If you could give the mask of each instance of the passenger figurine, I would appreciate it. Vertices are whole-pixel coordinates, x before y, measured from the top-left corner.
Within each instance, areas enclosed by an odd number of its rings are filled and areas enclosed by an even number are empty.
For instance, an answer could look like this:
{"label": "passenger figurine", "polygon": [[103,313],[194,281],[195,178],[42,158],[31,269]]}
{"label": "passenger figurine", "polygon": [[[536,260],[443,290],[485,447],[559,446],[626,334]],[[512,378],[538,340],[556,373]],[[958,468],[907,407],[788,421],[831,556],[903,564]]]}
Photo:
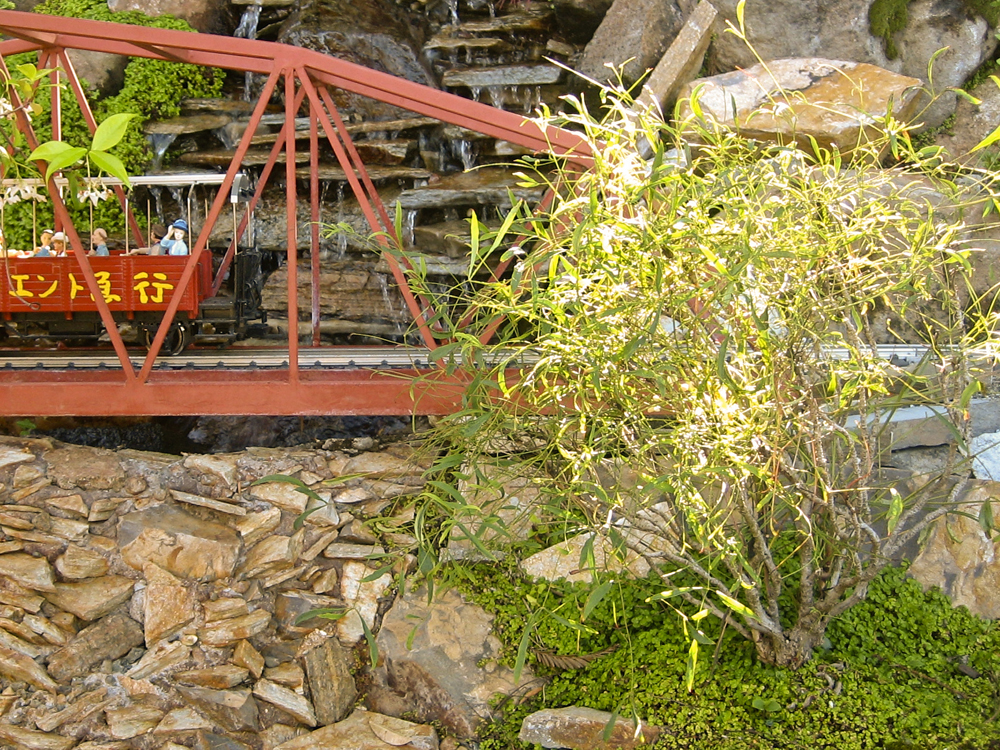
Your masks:
{"label": "passenger figurine", "polygon": [[41,234],[41,238],[40,245],[27,257],[51,257],[51,242],[54,232],[52,229],[44,229]]}
{"label": "passenger figurine", "polygon": [[178,219],[173,223],[159,243],[167,252],[168,255],[175,256],[184,256],[188,255],[188,247],[185,241],[185,237],[187,233],[188,227],[187,223],[182,219]]}
{"label": "passenger figurine", "polygon": [[87,255],[102,257],[106,257],[110,255],[106,242],[108,236],[106,231],[102,228],[95,228],[92,233],[91,238],[91,250]]}
{"label": "passenger figurine", "polygon": [[167,232],[166,228],[159,224],[154,224],[151,228],[151,236],[150,240],[151,244],[149,247],[138,247],[130,250],[125,254],[130,255],[151,255],[156,256],[165,254],[162,246],[160,240]]}
{"label": "passenger figurine", "polygon": [[67,243],[65,234],[62,232],[56,232],[52,237],[50,249],[49,251],[51,256],[56,257],[65,257],[67,254]]}

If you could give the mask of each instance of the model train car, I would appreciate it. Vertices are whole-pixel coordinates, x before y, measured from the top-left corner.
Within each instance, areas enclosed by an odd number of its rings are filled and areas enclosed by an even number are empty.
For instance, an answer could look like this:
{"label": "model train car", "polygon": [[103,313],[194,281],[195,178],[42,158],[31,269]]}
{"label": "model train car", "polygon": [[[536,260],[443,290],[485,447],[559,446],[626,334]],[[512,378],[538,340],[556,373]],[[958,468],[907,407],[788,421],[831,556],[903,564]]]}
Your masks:
{"label": "model train car", "polygon": [[[96,342],[105,331],[95,300],[72,253],[64,257],[17,257],[12,253],[0,252],[0,337],[11,343],[43,340],[79,343]],[[262,270],[260,253],[255,249],[241,247],[234,257],[227,290],[213,295],[213,255],[209,252],[201,253],[193,277],[184,290],[162,351],[175,355],[192,343],[224,346],[242,337],[253,321],[266,322],[266,313],[261,306]],[[114,253],[88,257],[102,295],[116,322],[132,324],[140,342],[148,345],[155,334],[190,258],[185,256]],[[201,175],[188,177],[181,185],[218,184],[218,180]],[[176,185],[181,178],[174,176],[171,182],[159,183]],[[137,177],[133,182],[141,184],[148,181]],[[234,189],[234,204],[240,195]]]}

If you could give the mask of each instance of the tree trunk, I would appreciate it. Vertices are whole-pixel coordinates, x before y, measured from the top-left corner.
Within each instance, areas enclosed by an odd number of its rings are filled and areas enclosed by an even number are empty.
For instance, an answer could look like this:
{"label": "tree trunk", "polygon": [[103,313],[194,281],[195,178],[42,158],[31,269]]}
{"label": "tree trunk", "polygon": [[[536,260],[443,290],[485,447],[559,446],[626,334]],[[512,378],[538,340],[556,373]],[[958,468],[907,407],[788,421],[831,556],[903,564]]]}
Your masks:
{"label": "tree trunk", "polygon": [[756,650],[759,658],[765,663],[781,667],[797,669],[810,659],[816,646],[823,638],[823,632],[814,632],[796,626],[789,631],[780,633],[765,635],[756,640]]}

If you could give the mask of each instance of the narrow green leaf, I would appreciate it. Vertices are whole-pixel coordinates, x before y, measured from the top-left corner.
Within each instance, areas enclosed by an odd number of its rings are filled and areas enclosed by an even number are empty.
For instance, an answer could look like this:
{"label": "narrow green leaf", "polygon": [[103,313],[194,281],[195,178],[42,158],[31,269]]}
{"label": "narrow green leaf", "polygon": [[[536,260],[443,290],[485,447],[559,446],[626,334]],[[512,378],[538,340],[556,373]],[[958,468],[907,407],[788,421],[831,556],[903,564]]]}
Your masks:
{"label": "narrow green leaf", "polygon": [[378,663],[379,650],[374,636],[365,618],[358,613],[362,625],[364,636],[368,645],[371,668],[374,669]]}
{"label": "narrow green leaf", "polygon": [[892,498],[889,509],[887,513],[887,525],[888,533],[892,534],[895,529],[902,514],[904,507],[903,499],[899,492],[894,488],[890,488],[890,493]]}
{"label": "narrow green leaf", "polygon": [[602,731],[602,741],[605,743],[609,743],[613,735],[613,731],[619,716],[617,709],[614,709],[611,713]]}
{"label": "narrow green leaf", "polygon": [[531,635],[535,627],[537,620],[537,614],[533,612],[529,617],[525,625],[519,644],[514,667],[514,680],[515,684],[519,683],[520,677],[526,661],[528,647],[530,643]]}
{"label": "narrow green leaf", "polygon": [[681,587],[681,588],[663,591],[647,598],[645,601],[649,603],[671,599],[689,592],[701,590],[703,587]]}
{"label": "narrow green leaf", "polygon": [[745,30],[745,23],[744,19],[745,9],[746,0],[739,0],[736,7],[737,22],[741,31]]}
{"label": "narrow green leaf", "polygon": [[961,409],[967,409],[972,398],[976,394],[982,389],[982,383],[978,380],[971,380],[964,389],[959,401]]}
{"label": "narrow green leaf", "polygon": [[362,578],[361,581],[363,583],[377,580],[387,573],[392,572],[394,564],[390,563],[390,564],[383,566]]}
{"label": "narrow green leaf", "polygon": [[980,526],[989,539],[995,529],[994,522],[994,517],[992,509],[991,498],[987,498],[981,505],[978,520]]}
{"label": "narrow green leaf", "polygon": [[327,503],[323,503],[305,511],[297,516],[293,524],[293,530],[300,530],[308,517],[317,511],[320,510],[328,505]]}
{"label": "narrow green leaf", "polygon": [[699,651],[699,644],[696,639],[692,639],[690,645],[689,651],[685,667],[685,687],[689,693],[693,691],[694,683]]}
{"label": "narrow green leaf", "polygon": [[728,608],[739,614],[752,619],[756,619],[756,615],[745,605],[735,599],[720,591],[716,591],[715,593]]}
{"label": "narrow green leaf", "polygon": [[291,484],[301,487],[308,487],[301,479],[287,475],[281,474],[273,474],[261,478],[252,482],[251,486],[255,486],[275,482]]}
{"label": "narrow green leaf", "polygon": [[105,152],[117,145],[124,136],[129,122],[138,115],[131,113],[119,113],[110,116],[98,126],[94,134],[91,150],[101,152]]}
{"label": "narrow green leaf", "polygon": [[345,608],[319,608],[307,611],[299,615],[295,620],[295,625],[315,617],[336,621],[343,619],[350,610]]}
{"label": "narrow green leaf", "polygon": [[611,589],[613,585],[613,581],[608,581],[593,589],[590,593],[584,606],[580,621],[585,621],[593,611],[601,602]]}

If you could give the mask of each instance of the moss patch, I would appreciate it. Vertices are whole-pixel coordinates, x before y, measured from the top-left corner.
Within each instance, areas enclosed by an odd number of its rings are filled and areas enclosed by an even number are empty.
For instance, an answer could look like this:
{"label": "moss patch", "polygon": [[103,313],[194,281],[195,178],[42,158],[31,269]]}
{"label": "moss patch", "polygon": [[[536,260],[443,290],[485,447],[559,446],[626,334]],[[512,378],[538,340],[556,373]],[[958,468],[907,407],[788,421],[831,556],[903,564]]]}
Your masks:
{"label": "moss patch", "polygon": [[689,642],[678,618],[647,598],[663,587],[655,580],[614,583],[614,591],[580,623],[588,594],[586,587],[530,582],[493,565],[463,568],[460,587],[497,617],[495,628],[512,661],[530,613],[558,607],[558,618],[544,618],[532,638],[531,646],[569,655],[590,654],[615,645],[616,651],[596,659],[583,670],[549,670],[529,655],[535,671],[549,682],[537,696],[516,707],[511,700],[504,705],[504,717],[487,730],[483,750],[501,750],[524,747],[516,738],[523,716],[544,707],[579,705],[636,716],[667,729],[657,748],[730,750],[785,748],[836,748],[840,750],[887,748],[992,748],[1000,741],[1000,730],[995,721],[1000,673],[1000,627],[953,607],[940,592],[925,592],[900,569],[889,569],[872,584],[867,601],[853,608],[830,627],[828,640],[811,661],[795,672],[759,664],[752,645],[723,631],[718,622],[703,621],[704,633],[720,646],[703,645],[694,690],[688,694],[682,685]]}

